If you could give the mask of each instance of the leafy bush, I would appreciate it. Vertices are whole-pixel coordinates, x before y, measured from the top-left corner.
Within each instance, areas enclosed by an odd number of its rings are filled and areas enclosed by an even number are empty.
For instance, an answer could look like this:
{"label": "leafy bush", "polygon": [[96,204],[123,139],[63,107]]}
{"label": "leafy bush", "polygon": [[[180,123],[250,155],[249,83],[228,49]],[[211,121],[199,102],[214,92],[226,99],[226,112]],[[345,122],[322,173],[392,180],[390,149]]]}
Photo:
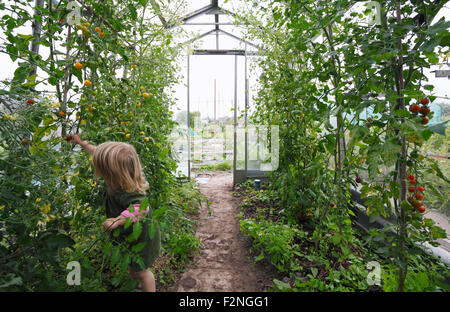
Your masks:
{"label": "leafy bush", "polygon": [[[442,177],[439,177],[434,170],[429,170],[424,173],[424,181],[427,181],[427,186],[429,186],[429,191],[424,198],[424,204],[429,208],[438,210],[450,217],[450,200],[449,196],[443,196],[450,193],[450,183],[448,179],[450,175],[450,163],[448,159],[436,158],[430,157],[438,167],[440,167],[442,171]],[[449,147],[450,145],[450,140],[448,139],[450,132],[450,126],[446,126],[446,135],[437,134],[433,134],[430,139],[422,146],[421,151],[424,154],[429,154],[443,156],[449,155],[450,151]],[[444,179],[447,177],[447,181]]]}
{"label": "leafy bush", "polygon": [[223,161],[225,162],[220,162],[215,164],[205,165],[201,165],[197,170],[201,172],[208,171],[229,171],[233,168],[232,167],[228,161]]}
{"label": "leafy bush", "polygon": [[[182,236],[194,232],[194,222],[188,217],[197,210],[199,203],[191,197],[198,194],[192,187],[177,184],[173,175],[176,165],[170,154],[169,134],[174,126],[171,109],[174,100],[171,88],[177,81],[175,63],[178,49],[172,45],[173,33],[145,20],[143,12],[159,12],[160,8],[154,3],[138,1],[123,4],[92,1],[85,2],[89,14],[82,16],[79,24],[71,27],[67,22],[67,1],[63,0],[56,7],[51,0],[35,10],[32,2],[13,2],[0,5],[0,11],[15,11],[14,15],[6,14],[0,22],[2,52],[8,54],[18,65],[13,76],[0,82],[0,223],[0,289],[25,291],[64,290],[132,290],[135,283],[129,280],[126,267],[137,251],[125,254],[120,247],[112,246],[101,225],[105,218],[102,206],[102,181],[94,178],[91,160],[88,154],[74,145],[69,134],[80,132],[83,138],[96,145],[108,141],[120,141],[132,144],[140,157],[145,175],[149,183],[148,197],[150,206],[165,212],[161,221],[163,256],[178,246],[169,244],[169,238],[172,233]],[[80,286],[71,286],[66,283],[67,265],[72,260],[80,262],[82,281]],[[42,29],[39,38],[21,34],[22,28],[37,18]],[[50,54],[45,58],[28,48],[31,44],[50,47]],[[130,229],[133,237],[142,231],[142,226],[137,223]],[[190,251],[183,245],[185,255]]]}
{"label": "leafy bush", "polygon": [[253,247],[260,251],[260,253],[255,260],[258,261],[266,258],[277,267],[280,272],[285,272],[291,270],[295,270],[296,267],[293,261],[294,255],[298,253],[300,247],[294,243],[294,238],[299,239],[305,236],[305,233],[292,226],[285,224],[279,224],[264,220],[257,221],[253,219],[244,219],[240,221],[240,225],[242,233],[251,237],[253,241]]}

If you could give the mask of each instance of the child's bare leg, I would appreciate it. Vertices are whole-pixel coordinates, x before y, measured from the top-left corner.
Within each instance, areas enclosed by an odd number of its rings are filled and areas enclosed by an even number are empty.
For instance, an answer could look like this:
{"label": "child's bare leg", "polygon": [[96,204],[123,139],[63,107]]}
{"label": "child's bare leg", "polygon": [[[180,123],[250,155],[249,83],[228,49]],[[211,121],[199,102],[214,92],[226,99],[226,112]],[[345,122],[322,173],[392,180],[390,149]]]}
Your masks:
{"label": "child's bare leg", "polygon": [[139,279],[142,286],[142,291],[147,292],[155,292],[156,288],[154,276],[152,272],[148,269],[147,270],[134,272],[135,276]]}

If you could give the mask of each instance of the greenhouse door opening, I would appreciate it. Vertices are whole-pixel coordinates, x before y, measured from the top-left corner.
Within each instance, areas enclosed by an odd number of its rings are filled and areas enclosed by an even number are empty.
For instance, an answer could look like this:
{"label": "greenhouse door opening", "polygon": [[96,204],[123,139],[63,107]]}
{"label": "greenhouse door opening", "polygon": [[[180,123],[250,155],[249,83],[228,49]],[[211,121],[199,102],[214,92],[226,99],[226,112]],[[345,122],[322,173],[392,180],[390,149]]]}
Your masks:
{"label": "greenhouse door opening", "polygon": [[[209,51],[193,50],[187,57],[187,93],[186,110],[180,111],[177,119],[184,131],[182,152],[183,156],[178,164],[183,174],[190,178],[195,178],[202,170],[210,171],[233,170],[233,184],[244,182],[247,178],[265,178],[266,173],[273,170],[273,162],[267,162],[270,148],[267,142],[268,128],[263,126],[255,128],[248,124],[247,114],[249,106],[249,96],[248,61],[246,51],[230,51],[218,50]],[[271,131],[273,139],[275,133]]]}

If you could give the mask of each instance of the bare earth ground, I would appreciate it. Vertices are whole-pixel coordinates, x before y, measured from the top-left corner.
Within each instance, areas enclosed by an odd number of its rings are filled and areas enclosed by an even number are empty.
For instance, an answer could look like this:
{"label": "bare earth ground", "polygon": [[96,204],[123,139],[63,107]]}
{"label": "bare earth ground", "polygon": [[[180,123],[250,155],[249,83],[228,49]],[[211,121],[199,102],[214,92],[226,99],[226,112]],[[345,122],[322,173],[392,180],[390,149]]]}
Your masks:
{"label": "bare earth ground", "polygon": [[196,236],[201,239],[202,245],[200,252],[194,259],[193,264],[188,267],[183,274],[178,285],[174,288],[179,292],[218,292],[225,291],[248,292],[265,291],[272,286],[272,280],[277,276],[274,269],[262,263],[253,264],[248,252],[250,244],[243,236],[239,228],[239,222],[236,216],[239,212],[239,202],[232,194],[232,173],[207,173],[199,175],[197,179],[201,191],[211,202],[212,213],[209,217],[207,205],[203,205],[200,215]]}

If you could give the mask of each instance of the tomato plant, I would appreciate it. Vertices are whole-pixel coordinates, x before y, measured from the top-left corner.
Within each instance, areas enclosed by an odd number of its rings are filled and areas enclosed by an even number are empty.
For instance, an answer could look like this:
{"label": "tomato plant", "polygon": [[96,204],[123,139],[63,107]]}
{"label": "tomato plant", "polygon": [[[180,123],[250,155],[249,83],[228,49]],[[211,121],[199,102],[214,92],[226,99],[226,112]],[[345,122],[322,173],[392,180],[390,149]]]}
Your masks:
{"label": "tomato plant", "polygon": [[[434,85],[428,84],[423,70],[439,62],[439,56],[449,52],[450,24],[443,19],[431,23],[444,4],[391,1],[380,2],[379,23],[369,24],[360,21],[368,18],[371,10],[351,11],[352,1],[271,1],[269,5],[261,4],[261,8],[271,12],[266,22],[249,14],[245,17],[254,39],[263,38],[263,52],[259,64],[263,72],[260,79],[261,87],[255,100],[257,108],[252,118],[255,123],[267,122],[280,125],[280,168],[271,175],[274,187],[278,192],[284,207],[303,224],[301,218],[309,209],[315,216],[316,247],[326,237],[330,225],[339,224],[338,232],[343,238],[342,253],[346,254],[348,242],[353,236],[351,227],[345,225],[353,213],[348,208],[352,203],[348,189],[356,186],[365,200],[366,211],[372,221],[381,216],[387,218],[394,216],[394,239],[386,237],[390,243],[385,252],[396,259],[398,267],[397,291],[403,291],[408,269],[414,257],[411,246],[426,241],[434,244],[435,238],[446,237],[444,232],[421,214],[425,208],[418,198],[411,202],[407,200],[408,190],[412,195],[423,192],[423,170],[432,170],[437,176],[443,176],[438,167],[425,159],[417,150],[433,135],[425,126],[429,121],[427,104],[437,98],[433,94]],[[416,179],[408,179],[407,172],[412,172]]]}
{"label": "tomato plant", "polygon": [[[148,196],[150,206],[169,212],[174,216],[171,222],[161,222],[162,229],[191,239],[193,224],[171,228],[187,218],[181,213],[174,214],[179,209],[170,197],[179,187],[173,175],[176,165],[170,154],[169,135],[173,127],[171,107],[174,103],[171,88],[177,81],[175,60],[178,54],[178,46],[172,42],[173,32],[156,23],[149,23],[143,18],[146,13],[160,13],[160,8],[153,1],[102,2],[85,0],[81,5],[79,20],[75,26],[67,23],[73,11],[66,9],[69,1],[47,1],[35,8],[29,0],[0,4],[0,10],[5,13],[0,21],[2,33],[0,52],[9,56],[17,65],[12,78],[1,82],[0,99],[0,214],[1,218],[0,237],[0,288],[21,290],[129,290],[136,286],[127,282],[123,270],[135,255],[131,253],[119,257],[120,248],[112,248],[101,226],[104,214],[101,204],[102,181],[95,178],[89,155],[74,146],[71,134],[78,133],[94,145],[110,140],[128,142],[136,148],[143,166],[144,173],[150,185]],[[67,264],[71,259],[80,262],[82,269],[82,283],[77,289],[66,284]],[[164,233],[163,252],[170,253],[173,249]],[[199,246],[194,244],[183,248],[183,258]],[[33,27],[34,35],[24,35],[23,27]],[[46,49],[48,53],[41,53],[31,46]],[[190,211],[196,211],[199,206],[194,201]],[[134,234],[143,230],[133,227]]]}

